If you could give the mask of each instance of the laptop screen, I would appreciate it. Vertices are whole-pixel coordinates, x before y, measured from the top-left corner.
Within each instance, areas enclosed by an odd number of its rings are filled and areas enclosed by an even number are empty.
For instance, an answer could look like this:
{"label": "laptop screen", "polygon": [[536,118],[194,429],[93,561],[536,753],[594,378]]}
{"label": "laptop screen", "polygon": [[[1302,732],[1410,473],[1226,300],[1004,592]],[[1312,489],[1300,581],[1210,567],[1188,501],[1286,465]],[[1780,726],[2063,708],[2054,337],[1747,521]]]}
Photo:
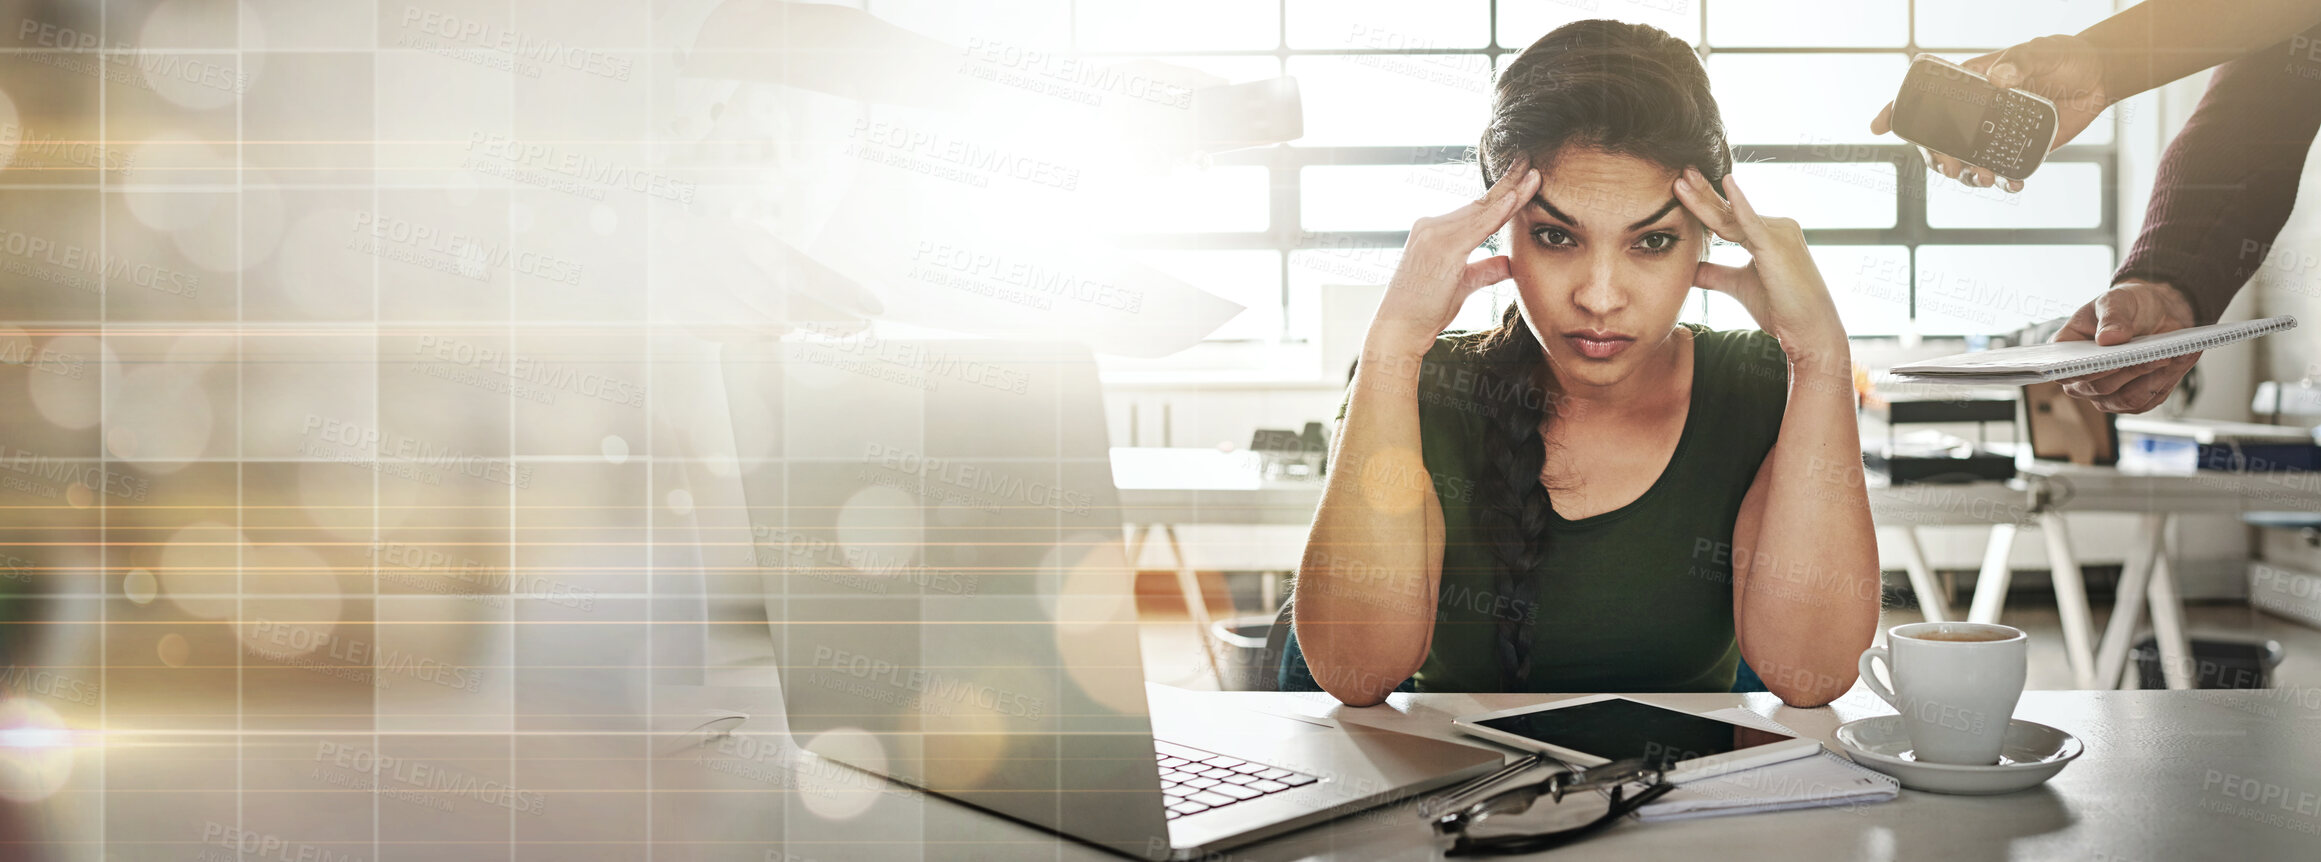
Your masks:
{"label": "laptop screen", "polygon": [[[817,753],[1075,836],[1145,852],[1153,836],[1166,837],[1145,697],[1134,602],[1094,358],[1083,346],[978,340],[903,341],[861,338],[790,340],[727,352],[722,362],[757,567],[763,576],[787,719],[798,743]],[[1152,805],[1123,804],[1122,791],[1150,793]]]}

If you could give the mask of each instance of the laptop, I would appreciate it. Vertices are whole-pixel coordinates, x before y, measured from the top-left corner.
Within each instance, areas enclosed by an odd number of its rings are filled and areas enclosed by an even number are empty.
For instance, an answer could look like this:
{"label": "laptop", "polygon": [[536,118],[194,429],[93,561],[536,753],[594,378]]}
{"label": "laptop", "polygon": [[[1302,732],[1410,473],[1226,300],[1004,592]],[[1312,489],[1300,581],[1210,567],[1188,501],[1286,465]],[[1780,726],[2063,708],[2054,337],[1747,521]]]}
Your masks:
{"label": "laptop", "polygon": [[1216,694],[1147,686],[1096,365],[1085,346],[979,340],[793,338],[726,350],[720,360],[739,454],[741,495],[756,545],[790,733],[800,746],[833,760],[1134,857],[1181,860],[1252,842],[1473,777],[1503,762],[1498,751],[1316,718],[1257,712]]}

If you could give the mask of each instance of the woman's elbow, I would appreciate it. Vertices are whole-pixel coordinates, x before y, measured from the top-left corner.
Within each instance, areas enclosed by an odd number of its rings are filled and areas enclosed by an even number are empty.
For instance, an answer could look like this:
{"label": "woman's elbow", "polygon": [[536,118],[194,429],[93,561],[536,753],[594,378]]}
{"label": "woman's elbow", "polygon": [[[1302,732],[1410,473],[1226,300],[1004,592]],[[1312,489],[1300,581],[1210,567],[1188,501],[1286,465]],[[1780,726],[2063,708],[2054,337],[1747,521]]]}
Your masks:
{"label": "woman's elbow", "polygon": [[1380,689],[1373,686],[1349,686],[1341,684],[1333,685],[1332,681],[1326,681],[1317,674],[1317,682],[1321,684],[1323,690],[1343,704],[1350,707],[1368,707],[1383,703],[1393,688]]}
{"label": "woman's elbow", "polygon": [[1334,622],[1317,609],[1300,605],[1292,618],[1297,640],[1309,673],[1322,690],[1348,706],[1363,707],[1379,704],[1416,672],[1427,650],[1423,636],[1414,642],[1395,626],[1379,624],[1373,621]]}
{"label": "woman's elbow", "polygon": [[1785,705],[1796,708],[1807,709],[1825,706],[1839,698],[1851,688],[1853,680],[1850,674],[1842,685],[1814,686],[1784,686],[1768,683],[1767,688],[1783,701]]}
{"label": "woman's elbow", "polygon": [[1842,696],[1853,687],[1858,677],[1858,668],[1849,665],[1834,672],[1805,665],[1789,665],[1770,661],[1766,667],[1756,668],[1767,689],[1789,706],[1799,708],[1815,708],[1824,706]]}
{"label": "woman's elbow", "polygon": [[1408,674],[1398,677],[1376,672],[1360,664],[1342,661],[1334,650],[1320,649],[1307,654],[1308,669],[1316,683],[1326,692],[1347,706],[1366,707],[1382,703]]}

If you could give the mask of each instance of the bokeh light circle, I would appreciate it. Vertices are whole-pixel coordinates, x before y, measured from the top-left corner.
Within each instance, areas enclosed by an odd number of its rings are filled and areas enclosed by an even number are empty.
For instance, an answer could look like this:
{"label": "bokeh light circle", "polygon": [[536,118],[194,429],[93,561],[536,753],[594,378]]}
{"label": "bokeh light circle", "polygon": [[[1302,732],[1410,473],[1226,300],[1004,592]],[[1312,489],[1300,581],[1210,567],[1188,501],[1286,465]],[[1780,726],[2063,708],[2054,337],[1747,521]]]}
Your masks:
{"label": "bokeh light circle", "polygon": [[[81,375],[38,373],[29,375],[28,393],[33,409],[48,422],[68,429],[85,429],[96,425],[103,418],[95,367],[103,351],[99,341],[92,336],[73,334],[48,339],[45,346],[51,356],[66,357],[66,368],[76,359],[83,370]],[[117,373],[118,368],[105,368],[106,373]]]}
{"label": "bokeh light circle", "polygon": [[914,495],[880,484],[859,489],[844,502],[836,518],[835,532],[845,551],[841,558],[847,566],[873,573],[889,574],[906,569],[918,560],[925,533],[922,511]]}
{"label": "bokeh light circle", "polygon": [[165,666],[173,668],[182,668],[187,666],[191,659],[191,645],[181,634],[171,633],[162,637],[156,644],[156,656]]}
{"label": "bokeh light circle", "polygon": [[154,462],[147,468],[156,473],[174,472],[205,453],[214,432],[214,416],[206,374],[211,362],[132,369],[117,382],[108,379],[107,448],[118,458]]}
{"label": "bokeh light circle", "polygon": [[280,661],[323,651],[341,619],[343,604],[337,571],[312,549],[293,545],[253,545],[246,550],[238,631],[246,652]]}
{"label": "bokeh light circle", "polygon": [[150,570],[142,568],[132,569],[124,578],[123,589],[124,596],[132,603],[141,606],[152,604],[158,594],[159,585],[157,579]]}
{"label": "bokeh light circle", "polygon": [[182,527],[166,539],[154,570],[160,591],[182,612],[201,619],[223,619],[233,613],[237,594],[238,553],[245,538],[235,527],[214,521],[198,521]]}
{"label": "bokeh light circle", "polygon": [[[177,106],[205,111],[230,106],[255,85],[263,70],[266,42],[261,14],[245,5],[224,0],[165,0],[150,12],[141,24],[137,45],[144,49],[133,68],[141,73],[146,88]],[[215,32],[217,19],[230,14],[237,28],[237,53],[170,53],[168,49],[194,47],[178,34]]]}
{"label": "bokeh light circle", "polygon": [[[839,764],[821,760],[818,755],[806,754],[799,757],[797,777],[800,798],[808,811],[826,820],[847,820],[861,815],[873,807],[884,788],[883,781]],[[887,769],[888,755],[878,737],[857,728],[838,728],[816,735],[805,747],[872,773],[882,773]]]}
{"label": "bokeh light circle", "polygon": [[[219,191],[217,187],[231,182],[235,166],[232,154],[186,131],[172,128],[146,136],[130,150],[124,161],[141,169],[138,182],[121,191],[123,201],[136,221],[156,231],[175,231],[199,227],[209,222],[225,222],[229,228],[234,220],[231,191]],[[168,62],[183,55],[151,55],[157,62]]]}

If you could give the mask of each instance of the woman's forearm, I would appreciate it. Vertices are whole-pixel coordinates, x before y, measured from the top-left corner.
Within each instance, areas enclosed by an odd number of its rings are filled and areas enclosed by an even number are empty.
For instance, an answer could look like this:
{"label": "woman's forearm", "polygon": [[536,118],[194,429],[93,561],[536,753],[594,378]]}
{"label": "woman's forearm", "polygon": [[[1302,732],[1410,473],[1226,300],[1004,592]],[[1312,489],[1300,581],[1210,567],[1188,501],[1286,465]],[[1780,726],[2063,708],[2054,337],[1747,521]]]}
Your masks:
{"label": "woman's forearm", "polygon": [[1877,622],[1880,590],[1875,535],[1864,485],[1848,353],[1842,335],[1805,350],[1790,349],[1790,391],[1777,441],[1760,470],[1770,471],[1753,536],[1735,535],[1734,567],[1741,578],[1735,614],[1749,647],[1751,666],[1784,701],[1808,707],[1836,698],[1853,684],[1858,653],[1870,644]]}
{"label": "woman's forearm", "polygon": [[1409,352],[1367,347],[1356,370],[1346,415],[1334,444],[1330,471],[1298,574],[1294,618],[1299,645],[1318,684],[1342,701],[1359,707],[1377,703],[1420,666],[1430,646],[1441,555],[1442,525],[1439,505],[1421,455],[1417,400],[1421,356]]}

